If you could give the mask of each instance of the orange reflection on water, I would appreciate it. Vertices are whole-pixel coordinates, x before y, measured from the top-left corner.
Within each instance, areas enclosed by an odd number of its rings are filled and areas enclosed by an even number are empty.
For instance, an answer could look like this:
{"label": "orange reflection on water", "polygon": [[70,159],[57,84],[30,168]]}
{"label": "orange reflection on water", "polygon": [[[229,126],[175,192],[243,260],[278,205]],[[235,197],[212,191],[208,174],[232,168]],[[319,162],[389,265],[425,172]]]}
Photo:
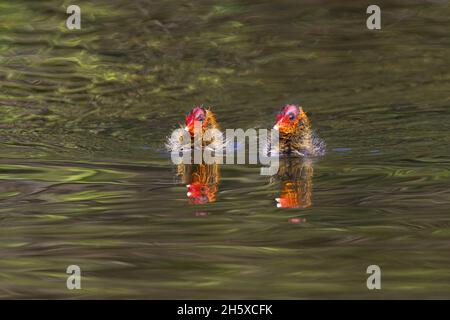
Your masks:
{"label": "orange reflection on water", "polygon": [[177,175],[181,177],[182,181],[187,186],[187,196],[190,204],[203,204],[215,202],[217,194],[220,177],[220,169],[218,164],[187,164],[189,165],[180,164],[177,168]]}
{"label": "orange reflection on water", "polygon": [[280,165],[276,178],[280,184],[280,196],[274,200],[276,200],[276,206],[279,208],[307,208],[312,205],[313,173],[313,168],[312,163],[309,159],[295,158],[282,158],[279,165]]}

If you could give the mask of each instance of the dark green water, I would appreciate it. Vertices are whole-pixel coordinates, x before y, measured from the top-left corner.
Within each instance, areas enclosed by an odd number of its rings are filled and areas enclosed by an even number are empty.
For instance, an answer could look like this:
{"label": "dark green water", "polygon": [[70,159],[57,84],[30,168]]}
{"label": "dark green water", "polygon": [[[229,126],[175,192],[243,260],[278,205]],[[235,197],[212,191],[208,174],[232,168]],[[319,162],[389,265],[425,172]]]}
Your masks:
{"label": "dark green water", "polygon": [[[354,1],[170,1],[76,1],[82,12],[82,30],[67,31],[65,25],[67,1],[0,1],[0,298],[450,298],[450,93],[450,9],[448,1],[376,1],[382,10],[382,30],[370,32],[365,26],[367,3]],[[222,128],[271,128],[279,108],[287,103],[301,103],[309,113],[314,128],[327,144],[327,154],[314,162],[310,189],[311,205],[303,208],[277,209],[274,198],[279,197],[281,182],[261,175],[257,166],[223,165],[215,202],[201,205],[189,204],[185,186],[175,175],[175,169],[163,147],[166,138],[194,104],[212,105]],[[382,290],[371,291],[366,288],[366,266],[378,264],[382,271]],[[82,291],[66,289],[66,268],[73,263],[82,269]]]}

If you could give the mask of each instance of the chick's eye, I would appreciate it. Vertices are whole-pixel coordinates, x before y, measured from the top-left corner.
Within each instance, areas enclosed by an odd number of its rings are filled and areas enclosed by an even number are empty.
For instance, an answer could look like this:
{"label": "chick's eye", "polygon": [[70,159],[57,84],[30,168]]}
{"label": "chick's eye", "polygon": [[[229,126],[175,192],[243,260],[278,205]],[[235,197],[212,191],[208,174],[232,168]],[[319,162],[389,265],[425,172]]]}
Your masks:
{"label": "chick's eye", "polygon": [[295,119],[295,115],[294,114],[290,114],[289,116],[289,120],[292,121]]}
{"label": "chick's eye", "polygon": [[202,116],[198,116],[197,119],[199,121],[204,121],[204,116],[200,115]]}

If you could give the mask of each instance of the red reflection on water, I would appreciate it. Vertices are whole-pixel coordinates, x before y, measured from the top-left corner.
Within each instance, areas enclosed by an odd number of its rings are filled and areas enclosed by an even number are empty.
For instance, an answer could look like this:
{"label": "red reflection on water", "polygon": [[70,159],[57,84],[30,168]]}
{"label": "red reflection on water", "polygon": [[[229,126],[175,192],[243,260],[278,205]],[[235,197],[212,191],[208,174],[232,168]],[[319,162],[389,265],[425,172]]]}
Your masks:
{"label": "red reflection on water", "polygon": [[215,202],[218,190],[220,176],[219,171],[219,166],[216,164],[209,165],[203,164],[196,165],[190,164],[192,165],[179,165],[177,170],[187,188],[187,195],[189,203],[195,205]]}
{"label": "red reflection on water", "polygon": [[296,224],[301,223],[306,223],[306,219],[304,218],[290,218],[288,221],[288,222]]}

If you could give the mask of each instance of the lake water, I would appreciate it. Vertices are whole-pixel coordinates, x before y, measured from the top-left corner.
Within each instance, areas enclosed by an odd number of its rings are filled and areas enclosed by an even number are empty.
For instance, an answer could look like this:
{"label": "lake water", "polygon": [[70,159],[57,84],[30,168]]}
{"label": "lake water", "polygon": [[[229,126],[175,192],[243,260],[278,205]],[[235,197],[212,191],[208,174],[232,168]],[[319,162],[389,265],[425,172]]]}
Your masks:
{"label": "lake water", "polygon": [[[81,8],[81,30],[66,30],[66,1],[19,1],[1,1],[0,38],[0,298],[275,298],[443,298],[450,299],[450,9],[448,1],[377,1],[382,11],[382,30],[366,29],[367,4],[350,1],[145,1],[105,0],[76,2]],[[272,128],[277,111],[287,103],[301,104],[309,114],[314,129],[327,145],[327,154],[310,162],[299,159],[285,162],[282,173],[276,177],[261,176],[256,165],[223,165],[217,168],[185,168],[180,177],[163,145],[167,137],[195,104],[211,105],[222,128]],[[66,267],[75,264],[82,269],[82,290],[66,289]],[[367,290],[368,265],[380,265],[382,290]],[[285,196],[288,208],[278,208],[275,199]],[[206,174],[210,178],[204,187],[196,178]],[[193,200],[192,194],[201,194],[201,201]]]}

